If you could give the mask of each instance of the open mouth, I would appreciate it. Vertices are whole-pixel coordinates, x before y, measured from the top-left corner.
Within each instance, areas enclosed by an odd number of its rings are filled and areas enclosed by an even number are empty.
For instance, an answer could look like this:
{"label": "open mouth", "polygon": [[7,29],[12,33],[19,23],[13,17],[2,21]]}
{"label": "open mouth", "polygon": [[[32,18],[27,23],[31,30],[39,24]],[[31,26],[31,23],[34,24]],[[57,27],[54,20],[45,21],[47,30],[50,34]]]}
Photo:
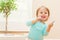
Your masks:
{"label": "open mouth", "polygon": [[46,18],[46,16],[41,16],[41,18]]}

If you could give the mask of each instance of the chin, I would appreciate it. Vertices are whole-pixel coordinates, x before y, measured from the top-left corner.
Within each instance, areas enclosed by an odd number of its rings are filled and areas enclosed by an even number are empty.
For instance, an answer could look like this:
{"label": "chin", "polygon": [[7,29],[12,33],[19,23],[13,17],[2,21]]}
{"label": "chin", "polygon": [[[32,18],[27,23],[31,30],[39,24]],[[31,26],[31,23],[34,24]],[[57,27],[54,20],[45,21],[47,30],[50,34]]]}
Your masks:
{"label": "chin", "polygon": [[42,19],[43,22],[44,20],[44,22],[48,20],[49,19]]}
{"label": "chin", "polygon": [[43,20],[45,21],[49,20],[47,19]]}

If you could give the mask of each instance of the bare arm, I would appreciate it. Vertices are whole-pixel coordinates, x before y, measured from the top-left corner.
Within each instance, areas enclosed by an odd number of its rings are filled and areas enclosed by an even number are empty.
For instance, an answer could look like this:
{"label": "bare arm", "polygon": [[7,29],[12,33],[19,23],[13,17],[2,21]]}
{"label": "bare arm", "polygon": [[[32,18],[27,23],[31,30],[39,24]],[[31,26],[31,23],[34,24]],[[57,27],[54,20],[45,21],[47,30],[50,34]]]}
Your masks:
{"label": "bare arm", "polygon": [[35,24],[37,22],[37,18],[36,20],[32,20],[32,24]]}
{"label": "bare arm", "polygon": [[51,32],[50,31],[53,25],[53,22],[48,25],[47,32]]}
{"label": "bare arm", "polygon": [[38,17],[34,20],[32,20],[32,22],[33,24],[37,22],[38,21],[40,21],[40,17]]}

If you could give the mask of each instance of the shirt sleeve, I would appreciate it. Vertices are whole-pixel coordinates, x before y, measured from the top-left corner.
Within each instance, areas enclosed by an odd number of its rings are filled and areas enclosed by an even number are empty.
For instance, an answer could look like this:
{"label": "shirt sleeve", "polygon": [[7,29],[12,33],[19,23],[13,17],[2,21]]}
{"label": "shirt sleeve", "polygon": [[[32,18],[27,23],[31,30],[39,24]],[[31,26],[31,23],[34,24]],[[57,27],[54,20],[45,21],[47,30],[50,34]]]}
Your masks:
{"label": "shirt sleeve", "polygon": [[43,30],[43,34],[44,36],[48,35],[47,28],[47,26],[45,26]]}
{"label": "shirt sleeve", "polygon": [[33,25],[32,20],[35,20],[35,18],[31,18],[33,19],[28,19],[26,22],[27,27],[28,26],[32,26]]}
{"label": "shirt sleeve", "polygon": [[26,25],[28,26],[32,26],[32,24],[33,26],[32,21],[27,21]]}

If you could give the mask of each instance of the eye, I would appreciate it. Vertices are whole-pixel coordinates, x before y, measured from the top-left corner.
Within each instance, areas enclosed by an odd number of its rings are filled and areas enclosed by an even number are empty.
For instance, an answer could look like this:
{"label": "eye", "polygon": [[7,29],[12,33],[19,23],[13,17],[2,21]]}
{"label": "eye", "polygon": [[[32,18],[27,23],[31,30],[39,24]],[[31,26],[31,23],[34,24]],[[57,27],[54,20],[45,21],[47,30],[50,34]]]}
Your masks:
{"label": "eye", "polygon": [[39,12],[42,14],[43,14],[43,12]]}
{"label": "eye", "polygon": [[45,14],[48,14],[46,11]]}
{"label": "eye", "polygon": [[46,12],[45,14],[47,14]]}

